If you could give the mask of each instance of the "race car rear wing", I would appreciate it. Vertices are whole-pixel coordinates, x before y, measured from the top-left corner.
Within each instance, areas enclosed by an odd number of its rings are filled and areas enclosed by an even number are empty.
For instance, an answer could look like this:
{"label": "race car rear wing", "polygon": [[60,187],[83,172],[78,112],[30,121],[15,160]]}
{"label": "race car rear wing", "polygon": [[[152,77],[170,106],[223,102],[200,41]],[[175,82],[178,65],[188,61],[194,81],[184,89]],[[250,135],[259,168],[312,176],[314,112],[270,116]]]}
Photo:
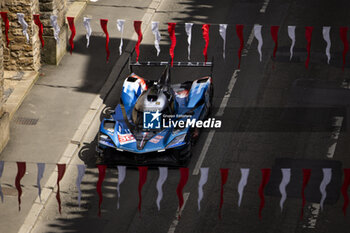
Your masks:
{"label": "race car rear wing", "polygon": [[[173,67],[213,67],[213,62],[178,62],[174,61],[173,63]],[[171,62],[165,61],[147,61],[143,62],[130,62],[129,65],[132,66],[166,66],[171,64]]]}
{"label": "race car rear wing", "polygon": [[203,67],[210,68],[211,72],[210,76],[212,77],[213,70],[214,64],[214,57],[213,57],[211,62],[189,62],[191,61],[186,62],[174,61],[172,67],[171,65],[171,61],[144,61],[132,62],[131,59],[131,55],[129,58],[129,69],[131,73],[133,73],[133,69],[131,69],[135,66],[150,67],[159,67],[164,66],[166,67],[159,81],[162,84],[169,84],[170,82],[170,68],[177,67]]}

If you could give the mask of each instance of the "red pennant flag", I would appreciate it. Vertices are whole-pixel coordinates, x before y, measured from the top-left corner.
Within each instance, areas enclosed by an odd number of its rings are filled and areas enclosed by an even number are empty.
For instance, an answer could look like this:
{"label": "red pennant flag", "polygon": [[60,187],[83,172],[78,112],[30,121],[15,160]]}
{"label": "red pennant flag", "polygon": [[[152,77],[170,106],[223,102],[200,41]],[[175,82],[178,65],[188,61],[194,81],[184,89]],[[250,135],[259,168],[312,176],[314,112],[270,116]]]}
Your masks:
{"label": "red pennant flag", "polygon": [[311,169],[303,169],[303,176],[302,193],[302,202],[301,217],[300,216],[301,220],[303,218],[303,214],[304,208],[306,202],[305,195],[305,189],[310,178],[311,174]]}
{"label": "red pennant flag", "polygon": [[262,174],[262,178],[261,183],[258,190],[260,198],[259,216],[259,219],[263,218],[262,217],[262,210],[264,207],[265,202],[264,195],[264,189],[268,182],[270,178],[271,170],[271,169],[267,168],[269,169],[261,169]]}
{"label": "red pennant flag", "polygon": [[107,55],[106,59],[108,63],[109,60],[110,53],[109,48],[109,35],[107,27],[108,19],[100,19],[100,22],[102,29],[104,32],[106,36],[106,51]]}
{"label": "red pennant flag", "polygon": [[223,197],[224,189],[224,185],[226,184],[228,176],[228,170],[227,168],[225,169],[220,169],[221,177],[221,193],[220,198],[219,215],[219,219],[221,219],[221,211],[223,203]]}
{"label": "red pennant flag", "polygon": [[305,64],[306,68],[308,69],[309,62],[310,60],[310,56],[311,42],[313,27],[308,26],[306,27],[305,28],[305,37],[307,41],[307,58]]}
{"label": "red pennant flag", "polygon": [[9,41],[10,43],[8,36],[9,26],[9,22],[7,14],[7,12],[0,12],[2,19],[5,24],[5,33],[7,44],[7,48],[9,45]]}
{"label": "red pennant flag", "polygon": [[71,35],[69,40],[70,46],[70,53],[71,55],[74,48],[74,38],[76,34],[76,30],[74,22],[74,17],[67,17],[67,22],[68,20],[69,27],[71,31]]}
{"label": "red pennant flag", "polygon": [[139,183],[138,188],[139,200],[138,209],[140,214],[141,210],[142,196],[142,188],[143,186],[146,182],[147,178],[147,174],[148,168],[146,167],[138,167],[139,173]]}
{"label": "red pennant flag", "polygon": [[207,62],[207,50],[209,43],[209,32],[210,24],[203,24],[202,27],[202,31],[203,37],[205,41],[205,46],[203,50],[203,54],[205,58],[205,62]]}
{"label": "red pennant flag", "polygon": [[[186,184],[188,180],[189,172],[189,170],[190,169],[181,167],[180,170],[180,180],[176,190],[179,202],[179,214],[184,202],[183,193],[183,189]],[[180,213],[178,217],[180,220]]]}
{"label": "red pennant flag", "polygon": [[271,35],[273,40],[275,44],[273,52],[273,56],[274,58],[276,57],[276,53],[278,46],[278,34],[279,26],[271,26]]}
{"label": "red pennant flag", "polygon": [[347,36],[348,27],[340,27],[340,36],[344,46],[343,51],[343,64],[342,68],[344,72],[345,65],[346,55],[349,49],[348,41]]}
{"label": "red pennant flag", "polygon": [[61,207],[60,192],[60,188],[59,183],[63,177],[66,169],[66,164],[57,164],[58,171],[57,184],[58,190],[57,188],[56,198],[58,202],[59,208],[59,212],[61,215]]}
{"label": "red pennant flag", "polygon": [[138,62],[140,50],[139,49],[140,44],[143,38],[142,31],[141,32],[141,27],[142,21],[134,21],[134,28],[136,32],[138,35],[138,40],[135,46],[135,50],[137,55],[136,60],[136,62]]}
{"label": "red pennant flag", "polygon": [[42,47],[44,47],[43,32],[43,25],[40,20],[40,15],[38,14],[34,14],[33,16],[34,22],[38,27],[39,29],[39,33],[38,31],[39,38],[41,42]]}
{"label": "red pennant flag", "polygon": [[96,186],[96,190],[99,196],[98,216],[101,217],[101,206],[103,198],[102,191],[102,184],[104,180],[107,166],[105,165],[97,165],[99,173],[99,176],[98,181]]}
{"label": "red pennant flag", "polygon": [[239,36],[240,42],[240,47],[238,51],[238,56],[239,60],[238,69],[240,69],[241,59],[242,52],[244,45],[243,31],[244,25],[236,25],[236,31],[238,38]]}
{"label": "red pennant flag", "polygon": [[169,52],[171,59],[171,66],[173,66],[174,54],[174,50],[176,45],[176,41],[175,30],[176,23],[168,23],[168,31],[171,42],[171,46],[170,47]]}
{"label": "red pennant flag", "polygon": [[348,192],[348,188],[350,184],[350,169],[346,168],[344,170],[344,181],[342,186],[341,189],[342,194],[344,199],[344,203],[342,208],[344,216],[346,216],[346,213],[349,202]]}
{"label": "red pennant flag", "polygon": [[18,192],[18,196],[19,210],[20,212],[21,208],[20,206],[21,204],[21,197],[22,191],[20,182],[24,175],[25,175],[26,169],[26,163],[24,162],[17,162],[17,174],[15,180],[15,186]]}

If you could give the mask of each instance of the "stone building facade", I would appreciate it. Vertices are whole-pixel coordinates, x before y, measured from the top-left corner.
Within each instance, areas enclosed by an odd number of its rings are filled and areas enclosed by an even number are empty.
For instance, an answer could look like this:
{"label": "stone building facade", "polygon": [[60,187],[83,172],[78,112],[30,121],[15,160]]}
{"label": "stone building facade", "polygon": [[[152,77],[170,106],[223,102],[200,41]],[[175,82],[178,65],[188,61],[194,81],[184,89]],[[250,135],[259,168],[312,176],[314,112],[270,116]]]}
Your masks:
{"label": "stone building facade", "polygon": [[[67,10],[67,0],[4,0],[3,6],[1,7],[1,11],[8,12],[8,18],[10,23],[9,38],[10,42],[9,47],[4,47],[4,64],[5,70],[20,71],[37,71],[41,68],[41,63],[52,64],[58,64],[65,52],[66,48],[68,28],[65,21]],[[44,31],[43,35],[45,44],[44,48],[41,48],[41,43],[38,34],[38,28],[33,19],[33,14],[40,14],[40,19],[44,27]],[[60,43],[58,44],[54,38],[54,32],[51,26],[50,16],[55,14],[58,18],[58,25],[61,29],[59,37],[60,37]],[[22,27],[18,21],[17,13],[23,13],[25,17],[24,18],[28,25],[29,42],[28,43],[22,32]]]}
{"label": "stone building facade", "polygon": [[[5,110],[3,106],[4,102],[3,101],[3,86],[4,80],[3,76],[4,72],[3,63],[3,45],[2,47],[3,41],[2,36],[2,32],[0,29],[0,153],[2,150],[6,145],[9,139],[9,115]],[[1,30],[1,25],[0,28]]]}

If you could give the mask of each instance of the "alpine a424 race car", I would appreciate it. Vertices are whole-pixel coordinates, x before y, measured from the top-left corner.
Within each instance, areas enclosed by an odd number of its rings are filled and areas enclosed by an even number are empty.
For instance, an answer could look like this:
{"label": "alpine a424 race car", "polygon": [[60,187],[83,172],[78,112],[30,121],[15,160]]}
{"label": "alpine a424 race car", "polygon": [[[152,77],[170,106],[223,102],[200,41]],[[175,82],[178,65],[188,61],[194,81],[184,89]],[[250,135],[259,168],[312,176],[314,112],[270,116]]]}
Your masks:
{"label": "alpine a424 race car", "polygon": [[[120,102],[113,111],[109,111],[108,116],[102,119],[98,136],[98,142],[97,151],[102,162],[107,163],[109,160],[116,164],[139,165],[166,165],[185,166],[191,155],[192,146],[198,136],[199,132],[198,128],[207,122],[208,115],[212,104],[213,92],[212,75],[204,77],[195,80],[177,84],[171,84],[170,73],[171,68],[169,62],[138,62],[129,64],[131,73],[124,81],[121,95]],[[158,80],[146,80],[132,72],[132,66],[165,66],[165,70]],[[185,62],[174,62],[173,67],[208,67],[213,69],[213,62],[197,62],[193,63]]]}

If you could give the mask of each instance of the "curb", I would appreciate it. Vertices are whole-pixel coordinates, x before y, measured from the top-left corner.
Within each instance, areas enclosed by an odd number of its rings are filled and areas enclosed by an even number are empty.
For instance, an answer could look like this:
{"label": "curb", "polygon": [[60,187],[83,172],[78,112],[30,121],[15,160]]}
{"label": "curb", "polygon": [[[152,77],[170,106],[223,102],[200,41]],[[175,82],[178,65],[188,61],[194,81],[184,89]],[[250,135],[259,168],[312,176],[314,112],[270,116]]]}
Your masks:
{"label": "curb", "polygon": [[37,80],[39,76],[38,72],[32,71],[34,72],[29,72],[25,74],[23,80],[19,81],[19,83],[15,86],[14,90],[6,101],[4,105],[5,112],[8,112],[10,121],[11,121],[15,113],[23,102],[27,95],[28,95],[34,84]]}
{"label": "curb", "polygon": [[[120,74],[127,63],[128,63],[129,57],[133,52],[138,37],[135,32],[126,46],[124,51],[117,61],[105,83],[93,101],[73,137],[60,158],[58,163],[62,163],[69,164],[71,161],[74,155],[78,150],[92,122],[102,111],[105,105],[103,104],[104,100],[108,97],[115,84],[118,80]],[[45,185],[42,187],[41,200],[37,197],[28,213],[24,222],[18,232],[21,233],[30,233],[33,229],[40,215],[48,200],[53,192],[56,185],[57,173],[57,167],[49,178]],[[143,33],[147,29],[153,16],[163,0],[153,0],[149,6],[142,19],[143,23]]]}

